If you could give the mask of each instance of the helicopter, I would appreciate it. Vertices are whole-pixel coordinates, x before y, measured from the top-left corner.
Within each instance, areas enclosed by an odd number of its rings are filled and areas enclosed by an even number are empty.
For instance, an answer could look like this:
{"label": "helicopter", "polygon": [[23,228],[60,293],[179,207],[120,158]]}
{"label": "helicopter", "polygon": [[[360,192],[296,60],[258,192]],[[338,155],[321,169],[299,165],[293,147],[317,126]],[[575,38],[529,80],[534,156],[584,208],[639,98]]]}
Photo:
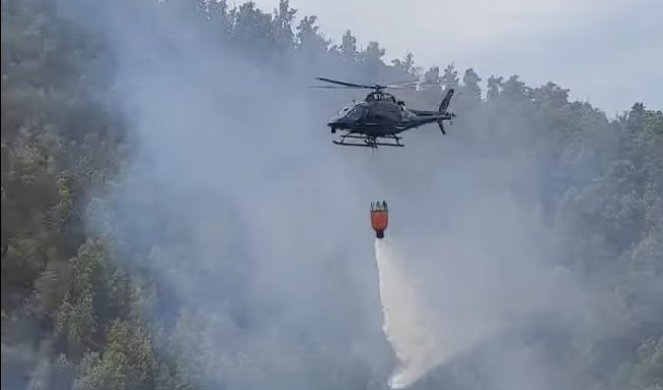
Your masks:
{"label": "helicopter", "polygon": [[[339,139],[331,141],[338,145],[367,147],[376,149],[380,146],[404,147],[398,134],[430,123],[437,123],[442,134],[447,134],[443,123],[445,119],[450,121],[457,115],[447,110],[454,92],[454,88],[449,88],[441,102],[437,111],[414,110],[406,107],[404,102],[396,99],[393,95],[383,91],[386,89],[419,88],[420,84],[414,85],[418,82],[388,85],[370,85],[358,84],[321,77],[316,77],[317,80],[339,85],[343,87],[325,86],[314,86],[314,88],[340,88],[373,89],[362,101],[349,104],[336,113],[327,123],[333,135],[339,130],[344,132]],[[358,139],[357,143],[349,140]]]}

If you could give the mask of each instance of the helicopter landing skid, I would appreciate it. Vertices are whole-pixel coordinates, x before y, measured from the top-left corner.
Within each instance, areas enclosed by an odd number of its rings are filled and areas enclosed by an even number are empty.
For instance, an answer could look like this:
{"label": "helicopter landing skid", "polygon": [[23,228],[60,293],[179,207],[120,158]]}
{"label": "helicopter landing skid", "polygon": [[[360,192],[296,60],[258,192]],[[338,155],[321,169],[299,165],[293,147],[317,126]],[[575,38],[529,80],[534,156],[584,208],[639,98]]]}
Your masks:
{"label": "helicopter landing skid", "polygon": [[[393,139],[395,143],[382,142],[378,142],[377,139],[379,137],[369,137],[354,135],[347,134],[340,137],[340,140],[333,140],[332,142],[337,145],[348,146],[368,147],[375,149],[379,146],[404,147],[405,145],[400,143],[401,137],[396,136],[386,137],[381,138],[386,138]],[[363,140],[363,143],[357,142],[346,142],[346,138],[356,139]]]}

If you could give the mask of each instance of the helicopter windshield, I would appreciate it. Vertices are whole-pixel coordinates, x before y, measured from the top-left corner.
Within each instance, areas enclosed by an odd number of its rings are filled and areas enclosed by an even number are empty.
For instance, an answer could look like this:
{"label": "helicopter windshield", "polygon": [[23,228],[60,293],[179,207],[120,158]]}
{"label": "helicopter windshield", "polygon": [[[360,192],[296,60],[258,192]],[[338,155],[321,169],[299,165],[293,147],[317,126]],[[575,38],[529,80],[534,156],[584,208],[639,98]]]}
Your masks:
{"label": "helicopter windshield", "polygon": [[347,118],[354,121],[359,120],[363,117],[362,116],[366,110],[365,107],[361,106],[356,106],[355,108],[350,111],[347,115]]}
{"label": "helicopter windshield", "polygon": [[346,116],[350,110],[354,107],[354,104],[348,104],[340,110],[330,119],[335,120],[336,120]]}

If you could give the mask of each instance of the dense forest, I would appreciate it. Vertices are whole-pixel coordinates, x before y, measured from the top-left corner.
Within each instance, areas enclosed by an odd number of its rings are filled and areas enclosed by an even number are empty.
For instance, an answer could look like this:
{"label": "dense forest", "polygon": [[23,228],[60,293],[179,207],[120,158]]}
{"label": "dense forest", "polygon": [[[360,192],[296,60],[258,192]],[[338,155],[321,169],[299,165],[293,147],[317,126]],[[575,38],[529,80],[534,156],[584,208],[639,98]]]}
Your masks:
{"label": "dense forest", "polygon": [[[48,0],[2,0],[2,387],[8,389],[255,389],[262,388],[383,389],[390,362],[373,362],[364,352],[350,352],[359,309],[327,301],[319,329],[304,329],[285,320],[270,329],[263,324],[288,309],[250,292],[251,271],[265,254],[242,245],[243,225],[237,214],[222,207],[214,216],[201,209],[224,201],[216,197],[183,207],[182,214],[164,214],[157,210],[177,208],[191,197],[188,189],[172,199],[160,198],[150,179],[135,174],[138,147],[150,150],[150,138],[134,129],[145,124],[132,117],[114,86],[132,68],[117,43],[123,35],[63,11],[64,5]],[[385,64],[385,51],[376,41],[361,50],[350,30],[336,44],[319,34],[316,16],[301,17],[283,0],[273,12],[257,9],[251,1],[231,9],[224,0],[208,4],[201,0],[141,4],[135,15],[154,14],[154,31],[176,19],[193,35],[220,54],[285,81],[258,90],[259,80],[236,80],[226,75],[229,89],[246,84],[249,92],[269,96],[244,103],[258,107],[245,122],[231,122],[246,153],[257,156],[271,146],[251,134],[264,134],[269,143],[279,143],[278,135],[289,131],[288,117],[262,105],[292,91],[288,80],[307,83],[321,68],[334,78],[390,82],[423,78],[432,88],[404,93],[408,105],[434,107],[448,87],[459,91],[451,107],[458,116],[444,142],[455,136],[466,160],[486,152],[496,158],[519,154],[536,155],[535,164],[525,157],[508,178],[513,197],[542,208],[548,225],[558,228],[559,261],[596,294],[614,319],[614,330],[558,333],[544,348],[554,370],[556,388],[656,390],[663,387],[663,111],[636,101],[615,119],[588,103],[569,100],[568,90],[551,82],[532,88],[515,75],[482,77],[472,69],[459,70],[452,65],[422,69],[415,66],[413,55]],[[430,374],[417,388],[479,389],[512,388],[480,370],[480,348]],[[326,115],[355,95],[345,93],[316,98],[306,94],[294,100],[310,105],[311,122],[323,127]],[[328,286],[294,285],[303,290],[300,304],[313,287],[351,296],[361,287],[332,287],[333,280],[354,280],[336,266]],[[192,215],[227,221],[223,228],[197,230],[190,227]],[[419,150],[425,163],[439,161],[432,142],[407,146]],[[300,159],[316,159],[316,154],[274,145],[281,154],[294,154]],[[318,132],[306,138],[327,147],[329,133]],[[267,114],[274,115],[263,133],[240,132],[267,121]],[[213,254],[203,251],[201,242],[224,241]],[[380,335],[379,319],[362,334]],[[219,152],[232,168],[231,145]],[[163,282],[186,273],[188,284]],[[141,192],[127,204],[125,192]],[[388,348],[365,347],[382,356]],[[406,170],[396,163],[388,176]],[[369,161],[349,156],[353,165]],[[288,159],[283,169],[298,169]],[[234,175],[230,167],[215,174]],[[178,104],[189,104],[184,91]],[[276,169],[268,174],[276,178],[283,173]],[[422,185],[404,180],[404,187]],[[249,157],[236,164],[251,165]],[[120,216],[139,212],[135,219]],[[134,31],[127,26],[128,43]],[[211,293],[200,286],[216,286]],[[184,174],[180,181],[194,182]]]}

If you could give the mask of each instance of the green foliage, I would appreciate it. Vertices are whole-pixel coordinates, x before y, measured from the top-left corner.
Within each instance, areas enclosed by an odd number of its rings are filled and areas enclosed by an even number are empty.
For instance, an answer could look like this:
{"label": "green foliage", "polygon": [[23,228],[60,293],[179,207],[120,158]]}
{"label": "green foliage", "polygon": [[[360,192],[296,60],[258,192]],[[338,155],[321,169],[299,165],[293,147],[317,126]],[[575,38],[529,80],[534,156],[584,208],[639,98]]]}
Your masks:
{"label": "green foliage", "polygon": [[330,41],[323,38],[318,31],[320,27],[316,25],[317,20],[317,16],[305,16],[300,22],[296,28],[297,32],[296,36],[298,49],[310,54],[322,53],[326,52],[328,46]]}
{"label": "green foliage", "polygon": [[114,318],[127,316],[131,303],[128,281],[121,271],[114,270],[114,262],[110,259],[108,251],[102,242],[94,239],[90,239],[79,248],[77,257],[71,261],[69,288],[64,297],[63,302],[56,319],[56,333],[64,341],[69,356],[77,360],[85,353],[94,349],[103,342],[103,324]]}
{"label": "green foliage", "polygon": [[[237,377],[256,378],[254,383],[264,385],[265,360],[282,357],[261,355],[259,346],[235,347],[252,340],[244,340],[234,317],[205,313],[205,321],[198,321],[201,312],[188,310],[187,303],[171,303],[181,310],[168,328],[147,328],[140,315],[158,310],[168,291],[126,265],[125,254],[116,254],[109,243],[86,232],[82,216],[92,199],[102,195],[127,162],[123,117],[90,96],[91,89],[107,90],[113,61],[102,37],[57,18],[53,3],[45,0],[2,0],[2,357],[3,383],[34,389],[187,389],[238,382]],[[573,368],[591,378],[592,367],[611,363],[616,372],[609,378],[593,378],[597,388],[627,386],[633,390],[650,390],[663,388],[663,335],[660,327],[646,326],[653,321],[645,309],[661,309],[660,301],[643,293],[651,281],[660,281],[663,271],[663,114],[637,103],[613,122],[590,104],[569,101],[569,91],[551,82],[533,89],[514,75],[508,78],[489,76],[484,99],[482,95],[481,78],[472,68],[459,72],[452,63],[442,70],[434,66],[423,73],[424,83],[438,86],[413,94],[412,99],[429,106],[437,104],[444,88],[458,88],[462,92],[454,102],[460,127],[487,129],[470,135],[494,148],[539,153],[549,163],[538,173],[542,183],[516,183],[543,192],[551,218],[574,228],[566,234],[568,263],[588,278],[609,275],[598,293],[624,325],[620,336],[607,340],[585,340]],[[362,50],[357,49],[357,40],[348,29],[337,47],[320,34],[316,16],[304,16],[297,24],[288,0],[281,0],[272,14],[265,13],[249,2],[230,9],[227,2],[185,1],[195,18],[218,43],[255,56],[259,60],[288,52],[299,63],[316,60],[347,65],[354,72],[379,80],[382,75],[402,80],[418,73],[411,53],[387,66],[383,61],[385,50],[375,41]],[[284,371],[297,373],[306,364],[330,382],[319,386],[365,388],[374,378],[367,368],[352,359],[336,367],[326,367],[324,357],[310,351],[310,361],[278,360]],[[164,262],[176,262],[187,256],[186,248],[164,254],[152,250]],[[278,334],[270,334],[259,342],[280,344]],[[288,346],[303,356],[307,345]],[[619,356],[620,362],[606,362],[606,356]],[[160,247],[155,241],[139,254]]]}
{"label": "green foliage", "polygon": [[110,323],[106,339],[106,345],[102,353],[91,353],[87,354],[81,366],[81,374],[74,382],[73,388],[77,390],[98,389],[114,389],[118,390],[127,389],[179,389],[166,364],[160,364],[155,357],[156,353],[153,347],[149,331],[139,324],[115,320]]}
{"label": "green foliage", "polygon": [[280,0],[278,9],[274,10],[273,21],[273,30],[277,46],[281,48],[281,50],[292,48],[295,38],[292,26],[296,12],[297,11],[289,7],[289,0]]}
{"label": "green foliage", "polygon": [[487,91],[487,98],[488,102],[495,101],[500,94],[502,90],[502,85],[503,77],[496,77],[491,75],[487,81],[488,90]]}
{"label": "green foliage", "polygon": [[403,60],[396,59],[392,60],[393,67],[399,71],[405,74],[414,74],[416,69],[415,69],[413,57],[414,58],[412,53],[408,52]]}
{"label": "green foliage", "polygon": [[481,80],[479,76],[474,70],[473,68],[467,68],[463,76],[463,87],[461,91],[465,99],[469,100],[474,103],[481,101],[481,88],[479,84]]}
{"label": "green foliage", "polygon": [[342,37],[340,46],[338,49],[341,55],[353,61],[357,59],[358,52],[357,49],[357,40],[355,36],[353,36],[350,30],[347,30]]}
{"label": "green foliage", "polygon": [[106,87],[96,73],[106,58],[101,38],[57,18],[53,2],[38,0],[2,1],[2,335],[3,387],[39,389],[68,389],[79,372],[79,362],[83,355],[105,350],[106,330],[113,319],[129,317],[133,302],[128,275],[116,267],[105,244],[96,238],[85,238],[82,213],[89,198],[98,191],[104,191],[107,182],[119,172],[123,152],[119,142],[122,137],[120,119],[91,98],[88,91],[98,87]]}
{"label": "green foliage", "polygon": [[449,64],[444,70],[443,74],[440,79],[441,84],[445,89],[458,88],[459,84],[458,72],[453,64]]}

